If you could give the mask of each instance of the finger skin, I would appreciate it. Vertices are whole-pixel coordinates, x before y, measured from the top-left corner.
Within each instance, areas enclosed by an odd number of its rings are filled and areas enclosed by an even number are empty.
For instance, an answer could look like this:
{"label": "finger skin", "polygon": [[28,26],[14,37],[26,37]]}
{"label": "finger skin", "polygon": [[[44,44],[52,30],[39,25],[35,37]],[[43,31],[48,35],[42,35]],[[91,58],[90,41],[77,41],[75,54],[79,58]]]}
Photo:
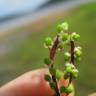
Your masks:
{"label": "finger skin", "polygon": [[42,70],[38,70],[30,72],[27,73],[12,81],[4,86],[0,88],[0,96],[51,96],[52,92],[49,87],[47,83],[45,82],[43,78],[44,78],[44,74],[48,71],[45,69],[40,69]]}
{"label": "finger skin", "polygon": [[[52,96],[52,91],[49,86],[48,84],[44,79],[44,74],[48,73],[48,70],[46,69],[38,69],[40,70],[36,70],[34,71],[28,72],[14,80],[5,85],[0,88],[0,96]],[[61,80],[60,85],[63,83],[63,85],[66,85],[66,82],[63,80]],[[62,96],[64,96],[63,94]]]}
{"label": "finger skin", "polygon": [[96,96],[96,93],[92,93],[94,94],[87,95],[90,96]]}

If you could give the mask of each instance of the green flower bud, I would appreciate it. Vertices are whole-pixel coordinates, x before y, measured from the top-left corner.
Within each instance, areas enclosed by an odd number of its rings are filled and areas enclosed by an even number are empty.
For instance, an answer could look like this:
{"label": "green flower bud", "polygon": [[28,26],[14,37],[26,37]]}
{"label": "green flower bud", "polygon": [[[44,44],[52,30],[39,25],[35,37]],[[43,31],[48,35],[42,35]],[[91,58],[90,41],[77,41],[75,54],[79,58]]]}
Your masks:
{"label": "green flower bud", "polygon": [[58,50],[62,50],[64,46],[64,44],[60,42],[60,44],[58,46]]}
{"label": "green flower bud", "polygon": [[50,87],[54,90],[55,90],[56,86],[54,82],[49,82]]}
{"label": "green flower bud", "polygon": [[68,24],[69,23],[65,22],[64,23],[57,25],[57,30],[60,34],[61,31],[67,31],[68,29]]}
{"label": "green flower bud", "polygon": [[74,32],[74,33],[71,34],[71,37],[73,41],[78,41],[80,39],[80,35]]}
{"label": "green flower bud", "polygon": [[61,41],[65,42],[66,41],[69,39],[69,34],[68,33],[64,33],[61,37]]}
{"label": "green flower bud", "polygon": [[83,52],[79,49],[75,49],[75,57],[81,57],[82,53]]}
{"label": "green flower bud", "polygon": [[56,73],[56,69],[51,67],[49,69],[50,74],[55,75]]}
{"label": "green flower bud", "polygon": [[52,45],[52,39],[49,37],[48,36],[45,40],[45,45],[49,47],[50,46]]}
{"label": "green flower bud", "polygon": [[49,58],[44,58],[44,63],[47,65],[49,65],[51,62]]}
{"label": "green flower bud", "polygon": [[64,57],[65,61],[68,61],[70,57],[70,53],[66,52],[65,54],[64,52]]}
{"label": "green flower bud", "polygon": [[61,86],[60,89],[60,93],[65,93],[66,92],[66,88],[63,86]]}
{"label": "green flower bud", "polygon": [[67,31],[69,26],[67,22],[63,22],[65,23],[62,23],[63,30]]}
{"label": "green flower bud", "polygon": [[58,32],[59,34],[63,29],[60,23],[59,26],[58,24],[56,28]]}
{"label": "green flower bud", "polygon": [[71,83],[66,89],[66,93],[68,93],[68,94],[73,92],[74,90],[73,86],[72,85]]}
{"label": "green flower bud", "polygon": [[83,49],[79,46],[74,48],[76,49],[74,50],[81,50]]}
{"label": "green flower bud", "polygon": [[64,78],[65,80],[68,79],[69,75],[66,71],[65,69],[64,74]]}
{"label": "green flower bud", "polygon": [[75,60],[76,58],[77,62],[80,62],[81,61],[81,57],[76,57]]}
{"label": "green flower bud", "polygon": [[56,79],[59,81],[61,78],[63,74],[60,70],[56,70]]}
{"label": "green flower bud", "polygon": [[78,70],[77,69],[73,69],[72,73],[72,77],[75,78],[79,77],[78,76]]}
{"label": "green flower bud", "polygon": [[82,49],[79,45],[77,48],[76,46],[74,50],[76,51],[81,50],[82,52]]}
{"label": "green flower bud", "polygon": [[71,73],[73,69],[72,68],[71,66],[67,66],[65,70],[66,70],[67,73]]}
{"label": "green flower bud", "polygon": [[75,67],[74,65],[70,63],[66,63],[66,67],[76,68]]}
{"label": "green flower bud", "polygon": [[44,77],[46,81],[50,82],[51,80],[51,79],[50,75],[46,74],[45,73],[45,77]]}

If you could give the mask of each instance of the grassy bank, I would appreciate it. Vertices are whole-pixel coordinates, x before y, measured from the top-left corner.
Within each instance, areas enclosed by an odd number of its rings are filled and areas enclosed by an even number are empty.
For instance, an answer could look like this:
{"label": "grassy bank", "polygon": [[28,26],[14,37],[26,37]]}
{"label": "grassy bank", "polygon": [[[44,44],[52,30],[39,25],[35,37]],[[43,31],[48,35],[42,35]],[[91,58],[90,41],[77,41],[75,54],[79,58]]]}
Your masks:
{"label": "grassy bank", "polygon": [[[11,33],[11,37],[5,37],[5,39],[1,39],[0,42],[1,46],[3,44],[7,45],[8,51],[6,54],[1,54],[0,57],[0,83],[1,85],[8,81],[25,72],[33,69],[45,67],[43,65],[43,58],[47,56],[48,56],[48,51],[45,49],[43,47],[44,38],[47,36],[54,36],[56,29],[55,31],[55,26],[59,23],[65,20],[69,22],[70,26],[70,31],[76,31],[81,34],[81,39],[79,43],[83,48],[83,54],[82,61],[79,65],[78,63],[78,67],[80,71],[80,76],[75,83],[76,88],[78,95],[76,96],[86,96],[90,93],[94,91],[96,91],[96,43],[95,45],[96,37],[96,3],[91,3],[89,4],[83,5],[73,10],[65,16],[65,14],[63,18],[63,15],[54,16],[49,19],[48,18],[38,22],[38,24],[36,24],[35,23],[34,28],[31,24],[32,28],[28,27],[24,28],[27,30],[20,29],[15,31],[19,31],[12,34]],[[60,60],[59,62],[57,58],[57,60],[56,63],[58,67],[62,69],[64,65],[63,65],[64,60],[61,57],[62,54],[59,55]],[[62,64],[58,66],[58,62]],[[42,27],[43,25],[44,27],[44,28]],[[60,16],[62,17],[57,17]]]}

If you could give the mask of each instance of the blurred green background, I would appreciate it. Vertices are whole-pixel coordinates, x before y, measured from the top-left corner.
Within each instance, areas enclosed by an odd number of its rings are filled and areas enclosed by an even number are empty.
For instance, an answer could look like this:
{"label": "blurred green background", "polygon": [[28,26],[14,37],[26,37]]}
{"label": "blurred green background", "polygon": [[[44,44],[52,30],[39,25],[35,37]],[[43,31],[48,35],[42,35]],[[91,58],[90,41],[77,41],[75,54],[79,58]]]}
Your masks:
{"label": "blurred green background", "polygon": [[[0,85],[2,85],[11,80],[24,73],[25,72],[35,69],[42,68],[44,68],[43,58],[47,56],[48,56],[48,50],[44,49],[43,44],[44,40],[46,36],[55,36],[56,32],[56,25],[64,21],[68,21],[68,22],[70,26],[70,31],[74,31],[78,32],[81,36],[81,40],[77,44],[83,47],[83,55],[81,63],[77,65],[80,72],[79,77],[77,80],[74,80],[76,90],[77,94],[76,96],[87,96],[88,94],[96,91],[96,41],[96,2],[93,3],[87,3],[72,9],[66,12],[64,11],[60,12],[50,16],[45,17],[45,18],[38,21],[34,24],[29,24],[25,27],[19,28],[11,32],[3,36],[1,36],[0,41],[0,45],[2,45],[2,51],[0,55]],[[63,71],[64,61],[61,54],[58,54],[60,55],[56,57],[56,63],[58,67]]]}

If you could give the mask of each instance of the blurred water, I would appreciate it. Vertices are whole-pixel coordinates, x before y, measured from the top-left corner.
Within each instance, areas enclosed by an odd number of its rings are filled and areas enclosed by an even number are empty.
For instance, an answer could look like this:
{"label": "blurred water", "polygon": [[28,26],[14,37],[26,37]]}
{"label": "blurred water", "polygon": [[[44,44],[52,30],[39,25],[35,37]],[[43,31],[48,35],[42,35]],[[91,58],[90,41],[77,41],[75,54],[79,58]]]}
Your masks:
{"label": "blurred water", "polygon": [[[87,2],[92,0],[64,0],[64,2],[53,3],[51,2],[52,3],[50,6],[50,4],[47,6],[43,8],[42,9],[40,6],[48,4],[47,2],[50,0],[34,0],[36,1],[30,0],[0,0],[0,33],[3,32],[5,32],[10,29],[14,28],[19,27],[23,24],[27,24],[31,22],[33,22],[45,16],[48,16],[49,14],[53,14],[53,13],[58,11],[59,12],[61,10],[67,10],[74,7]],[[40,7],[41,9],[40,11]],[[36,11],[37,10],[39,11]]]}
{"label": "blurred water", "polygon": [[28,11],[32,10],[30,11],[32,11],[39,7],[41,5],[47,2],[49,0],[0,0],[0,18],[9,16],[10,15],[21,13]]}

